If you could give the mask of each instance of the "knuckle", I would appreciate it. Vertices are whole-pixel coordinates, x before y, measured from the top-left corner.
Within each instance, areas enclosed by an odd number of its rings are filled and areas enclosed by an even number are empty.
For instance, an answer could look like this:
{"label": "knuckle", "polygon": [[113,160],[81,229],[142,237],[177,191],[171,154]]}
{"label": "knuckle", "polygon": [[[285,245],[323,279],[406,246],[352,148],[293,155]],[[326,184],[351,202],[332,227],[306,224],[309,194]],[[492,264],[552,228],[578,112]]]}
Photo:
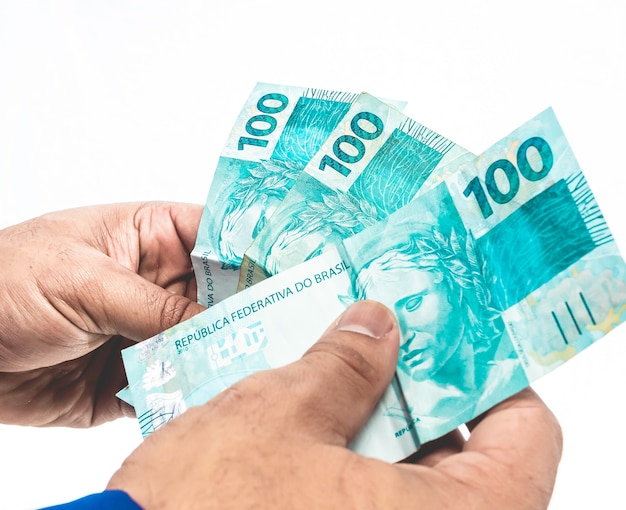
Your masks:
{"label": "knuckle", "polygon": [[318,342],[310,348],[307,354],[312,355],[321,355],[327,357],[334,358],[339,366],[338,371],[344,378],[348,379],[351,384],[360,387],[365,386],[369,389],[372,387],[377,387],[379,382],[379,372],[374,364],[351,342],[340,341],[332,336]]}
{"label": "knuckle", "polygon": [[190,316],[189,312],[192,303],[184,297],[176,294],[172,294],[167,296],[162,304],[161,310],[160,323],[161,330],[165,330],[179,323]]}
{"label": "knuckle", "polygon": [[260,424],[271,422],[265,418],[270,415],[274,418],[280,417],[276,407],[276,399],[269,399],[266,385],[267,381],[258,378],[253,374],[226,388],[202,406],[203,411],[198,419],[202,421],[206,420],[211,423],[218,416],[229,419],[233,425],[241,420],[248,422],[253,415]]}

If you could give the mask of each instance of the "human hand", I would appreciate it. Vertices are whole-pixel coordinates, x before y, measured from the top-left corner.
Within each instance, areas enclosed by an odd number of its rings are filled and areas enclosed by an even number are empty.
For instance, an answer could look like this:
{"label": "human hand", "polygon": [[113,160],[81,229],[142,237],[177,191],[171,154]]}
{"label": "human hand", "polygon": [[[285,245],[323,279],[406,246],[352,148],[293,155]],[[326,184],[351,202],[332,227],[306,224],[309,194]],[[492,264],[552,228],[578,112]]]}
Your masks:
{"label": "human hand", "polygon": [[109,482],[108,489],[124,490],[143,508],[291,509],[296,508],[333,509],[340,508],[499,509],[546,509],[550,498],[561,453],[561,432],[556,419],[530,388],[498,405],[471,425],[471,434],[466,443],[456,434],[425,446],[425,453],[410,463],[391,464],[359,455],[345,448],[364,423],[393,376],[398,354],[399,334],[394,315],[381,304],[365,301],[351,306],[302,359],[283,368],[259,372],[235,384],[204,405],[193,408],[152,434],[133,452]]}
{"label": "human hand", "polygon": [[170,203],[135,203],[81,208],[48,214],[0,231],[0,258],[2,266],[0,293],[3,297],[3,310],[0,316],[0,422],[29,425],[88,426],[131,414],[132,410],[115,397],[115,393],[127,383],[119,350],[135,341],[144,340],[203,310],[195,301],[196,289],[189,254],[193,247],[202,211],[202,206]]}

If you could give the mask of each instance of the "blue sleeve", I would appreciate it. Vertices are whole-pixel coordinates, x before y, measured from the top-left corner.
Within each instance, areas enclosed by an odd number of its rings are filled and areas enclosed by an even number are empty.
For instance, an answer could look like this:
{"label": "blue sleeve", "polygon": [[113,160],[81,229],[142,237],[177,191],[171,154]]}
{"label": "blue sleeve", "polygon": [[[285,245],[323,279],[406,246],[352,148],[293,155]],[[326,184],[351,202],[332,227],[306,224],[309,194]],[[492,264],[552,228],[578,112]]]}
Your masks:
{"label": "blue sleeve", "polygon": [[128,494],[122,491],[116,490],[111,490],[87,496],[71,502],[44,508],[43,510],[109,510],[113,508],[117,510],[142,510],[140,506],[132,500]]}

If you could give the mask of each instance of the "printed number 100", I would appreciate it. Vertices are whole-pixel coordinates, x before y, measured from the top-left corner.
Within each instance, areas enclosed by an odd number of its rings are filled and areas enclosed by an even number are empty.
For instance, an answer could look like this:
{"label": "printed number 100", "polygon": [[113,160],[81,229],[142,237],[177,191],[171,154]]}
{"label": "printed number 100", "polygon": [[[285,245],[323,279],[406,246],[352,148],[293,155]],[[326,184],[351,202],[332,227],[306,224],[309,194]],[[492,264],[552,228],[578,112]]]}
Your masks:
{"label": "printed number 100", "polygon": [[289,102],[287,96],[279,93],[269,93],[262,96],[258,101],[256,107],[261,113],[250,118],[246,123],[245,128],[250,137],[239,137],[238,150],[244,150],[245,145],[264,147],[268,146],[268,140],[261,138],[271,134],[277,128],[277,120],[272,114],[280,113],[288,106]]}
{"label": "printed number 100", "polygon": [[[327,166],[333,169],[346,178],[352,171],[344,164],[352,164],[356,163],[362,159],[366,152],[366,146],[362,140],[369,141],[376,139],[384,132],[384,125],[382,119],[371,112],[363,111],[355,115],[351,120],[350,125],[353,135],[345,134],[338,137],[335,141],[332,148],[335,159],[328,155],[324,155],[319,164],[319,170],[324,171]],[[350,151],[355,154],[351,154],[342,147],[351,147]]]}
{"label": "printed number 100", "polygon": [[[511,201],[519,191],[520,183],[519,173],[528,181],[537,181],[545,177],[553,167],[553,153],[548,143],[542,137],[531,137],[519,146],[517,153],[517,166],[505,159],[501,159],[494,162],[488,167],[485,176],[486,193],[478,176],[474,177],[468,184],[463,193],[466,198],[473,194],[484,218],[488,218],[494,213],[487,194],[496,204],[505,204]],[[532,167],[528,159],[528,150],[532,147],[538,151],[542,164],[542,169],[536,170]],[[508,190],[503,191],[496,180],[496,174],[500,170],[508,182]]]}

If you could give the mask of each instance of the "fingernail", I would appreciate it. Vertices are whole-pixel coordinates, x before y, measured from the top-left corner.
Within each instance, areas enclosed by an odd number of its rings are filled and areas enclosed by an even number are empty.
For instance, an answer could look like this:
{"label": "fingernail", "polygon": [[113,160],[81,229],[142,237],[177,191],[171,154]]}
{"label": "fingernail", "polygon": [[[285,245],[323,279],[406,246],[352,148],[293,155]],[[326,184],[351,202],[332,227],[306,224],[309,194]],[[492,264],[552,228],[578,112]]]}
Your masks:
{"label": "fingernail", "polygon": [[388,309],[382,304],[372,301],[359,301],[348,308],[339,318],[335,326],[335,330],[342,331],[347,331],[359,333],[378,339],[384,336],[392,330],[395,323],[395,319]]}

